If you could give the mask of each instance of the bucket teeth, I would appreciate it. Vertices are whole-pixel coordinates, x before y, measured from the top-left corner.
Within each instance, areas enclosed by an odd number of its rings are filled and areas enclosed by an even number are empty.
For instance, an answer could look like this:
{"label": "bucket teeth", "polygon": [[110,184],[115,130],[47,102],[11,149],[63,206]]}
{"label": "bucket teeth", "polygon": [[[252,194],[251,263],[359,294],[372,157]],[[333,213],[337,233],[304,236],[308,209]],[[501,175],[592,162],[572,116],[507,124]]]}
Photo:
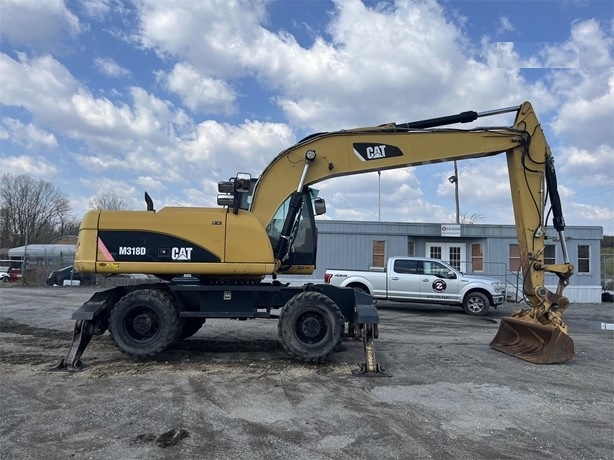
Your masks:
{"label": "bucket teeth", "polygon": [[553,364],[566,362],[574,356],[574,341],[558,327],[511,318],[502,318],[498,332],[489,346],[494,349],[535,364]]}

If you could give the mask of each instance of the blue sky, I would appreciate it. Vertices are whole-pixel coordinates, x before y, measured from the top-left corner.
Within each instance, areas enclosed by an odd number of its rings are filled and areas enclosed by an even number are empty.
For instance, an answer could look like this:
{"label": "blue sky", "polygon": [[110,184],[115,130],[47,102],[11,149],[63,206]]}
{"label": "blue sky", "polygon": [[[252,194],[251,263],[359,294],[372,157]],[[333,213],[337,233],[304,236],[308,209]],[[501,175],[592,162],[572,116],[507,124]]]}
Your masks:
{"label": "blue sky", "polygon": [[[614,235],[614,9],[612,1],[256,1],[0,0],[0,167],[3,173],[27,174],[50,181],[67,194],[78,219],[87,209],[90,199],[101,192],[114,192],[134,209],[144,209],[143,190],[149,191],[157,206],[216,206],[217,183],[241,171],[257,176],[278,153],[309,133],[444,116],[468,110],[485,111],[532,101],[554,153],[567,225],[603,226],[605,234]],[[382,172],[379,199],[376,173],[335,179],[318,185],[328,204],[328,219],[451,223],[455,220],[454,188],[447,180],[454,170],[451,163]],[[505,158],[501,156],[458,163],[461,215],[480,215],[479,223],[513,224]],[[478,124],[511,125],[509,115],[479,120]]]}

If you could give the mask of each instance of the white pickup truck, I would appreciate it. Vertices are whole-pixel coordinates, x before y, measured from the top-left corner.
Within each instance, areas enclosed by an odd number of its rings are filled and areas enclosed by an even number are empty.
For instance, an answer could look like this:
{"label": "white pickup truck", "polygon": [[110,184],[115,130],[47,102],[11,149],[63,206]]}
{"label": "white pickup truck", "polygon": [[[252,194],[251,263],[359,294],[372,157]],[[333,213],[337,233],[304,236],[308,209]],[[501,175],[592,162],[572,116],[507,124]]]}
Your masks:
{"label": "white pickup truck", "polygon": [[466,275],[439,259],[412,257],[392,257],[388,261],[385,271],[326,270],[324,277],[325,282],[336,286],[351,287],[367,292],[377,299],[421,303],[430,303],[462,306],[467,314],[477,316],[487,314],[490,306],[496,307],[504,302],[505,296],[504,286],[499,279],[482,276]]}

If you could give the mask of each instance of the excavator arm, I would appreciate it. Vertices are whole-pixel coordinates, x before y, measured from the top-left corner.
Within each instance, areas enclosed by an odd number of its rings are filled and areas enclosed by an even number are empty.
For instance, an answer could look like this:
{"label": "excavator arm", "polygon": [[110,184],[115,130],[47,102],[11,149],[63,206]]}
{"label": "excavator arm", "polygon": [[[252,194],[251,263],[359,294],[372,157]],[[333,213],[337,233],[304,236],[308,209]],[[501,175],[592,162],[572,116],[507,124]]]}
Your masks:
{"label": "excavator arm", "polygon": [[[524,284],[524,296],[530,308],[515,312],[512,318],[504,319],[490,347],[535,363],[551,363],[567,361],[573,354],[573,344],[561,316],[569,303],[563,292],[574,269],[568,259],[564,233],[565,225],[558,193],[553,157],[539,122],[530,103],[526,102],[519,106],[482,113],[466,112],[453,116],[402,124],[393,124],[311,135],[292,147],[280,153],[267,167],[256,184],[250,210],[264,227],[269,223],[282,203],[292,196],[296,204],[302,188],[334,177],[440,162],[483,157],[506,152]],[[517,112],[513,127],[495,127],[464,130],[433,128],[450,124],[472,121],[480,117],[498,114],[507,112]],[[549,236],[546,229],[547,203],[549,198],[553,214],[553,222],[562,248],[564,263],[555,265],[544,264],[545,241]],[[545,287],[545,273],[555,274],[559,281],[554,293]],[[286,230],[290,229],[295,214],[286,221]]]}

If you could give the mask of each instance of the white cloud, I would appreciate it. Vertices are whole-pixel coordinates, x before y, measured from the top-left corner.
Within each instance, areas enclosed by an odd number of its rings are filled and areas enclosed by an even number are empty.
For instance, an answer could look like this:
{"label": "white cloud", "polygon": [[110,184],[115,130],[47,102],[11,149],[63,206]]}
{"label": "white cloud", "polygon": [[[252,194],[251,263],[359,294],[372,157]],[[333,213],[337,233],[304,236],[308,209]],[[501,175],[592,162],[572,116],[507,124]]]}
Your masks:
{"label": "white cloud", "polygon": [[[614,145],[602,145],[597,148],[592,150],[583,149],[575,147],[564,148],[560,150],[556,166],[559,173],[564,174],[569,178],[571,182],[596,187],[606,184],[610,184],[614,188],[614,178],[612,174],[614,170]],[[578,170],[583,173],[577,174]]]}
{"label": "white cloud", "polygon": [[167,188],[161,181],[154,178],[150,176],[139,176],[136,182],[144,189],[150,191],[154,190],[159,192],[167,190]]}
{"label": "white cloud", "polygon": [[11,106],[16,106],[24,108],[36,116],[50,120],[59,108],[60,112],[67,101],[78,89],[78,83],[67,69],[50,55],[29,59],[25,53],[18,53],[18,60],[13,59],[7,55],[2,53],[0,57],[0,87],[4,88],[0,93],[0,103]]}
{"label": "white cloud", "polygon": [[573,221],[574,225],[585,226],[600,226],[605,227],[604,235],[613,235],[611,227],[608,227],[608,223],[614,222],[614,209],[603,206],[596,206],[573,202],[564,204],[565,218],[568,226]]}
{"label": "white cloud", "polygon": [[8,156],[0,155],[0,163],[2,166],[3,171],[9,172],[14,175],[19,175],[24,174],[46,179],[51,179],[58,174],[58,168],[48,160],[41,156],[17,155],[13,156],[9,155]]}
{"label": "white cloud", "polygon": [[614,147],[614,63],[610,71],[606,71],[601,83],[600,91],[593,88],[593,84],[582,84],[574,89],[569,90],[569,96],[560,108],[551,125],[555,134],[563,141],[570,142],[574,145],[593,150],[604,144]]}
{"label": "white cloud", "polygon": [[31,148],[36,147],[45,147],[53,149],[58,148],[58,143],[56,138],[53,134],[39,128],[31,123],[27,124],[23,124],[20,120],[12,118],[2,118],[0,125],[0,137],[4,139],[10,139],[13,143]]}
{"label": "white cloud", "polygon": [[92,18],[100,20],[111,10],[111,5],[114,0],[80,0],[79,7],[84,11],[86,16]]}
{"label": "white cloud", "polygon": [[[112,193],[119,196],[128,204],[130,208],[134,207],[132,202],[135,201],[137,194],[137,189],[133,186],[127,184],[123,181],[104,177],[93,177],[87,180],[82,180],[83,186],[92,191],[92,195],[88,199],[88,200],[97,195],[105,193]],[[138,194],[139,197],[143,195]]]}
{"label": "white cloud", "polygon": [[[547,42],[531,42],[527,43],[509,42],[497,42],[497,50],[498,66],[502,68],[513,69],[554,69],[579,68],[579,50],[574,44],[566,42],[561,43]],[[524,48],[522,53],[517,49],[517,45]]]}
{"label": "white cloud", "polygon": [[214,77],[227,77],[243,73],[243,63],[235,58],[242,49],[249,48],[250,44],[261,29],[260,23],[265,19],[265,0],[256,0],[245,2],[231,0],[220,2],[185,2],[179,3],[173,0],[160,0],[153,2],[136,2],[140,17],[140,23],[137,38],[144,47],[151,48],[159,55],[164,57],[169,56],[181,57],[190,62],[196,67]]}
{"label": "white cloud", "polygon": [[219,79],[211,78],[201,75],[195,67],[185,63],[177,63],[169,74],[159,73],[159,77],[163,79],[166,85],[169,90],[178,94],[181,98],[183,102],[192,112],[209,113],[213,113],[218,112],[226,114],[230,114],[236,111],[234,103],[236,99],[236,94],[232,87],[223,80]]}
{"label": "white cloud", "polygon": [[14,44],[20,46],[27,45],[38,49],[43,52],[48,51],[61,52],[67,50],[69,39],[75,39],[84,29],[77,16],[66,7],[63,1],[57,0],[0,0],[0,6],[3,18],[0,32],[5,39]]}
{"label": "white cloud", "polygon": [[503,16],[499,18],[499,33],[516,31],[516,29],[513,25],[508,17],[504,16]]}
{"label": "white cloud", "polygon": [[577,45],[580,53],[580,63],[583,69],[592,69],[597,70],[605,68],[611,68],[613,63],[612,58],[612,51],[614,44],[614,39],[611,35],[607,35],[599,23],[594,19],[584,21],[580,21],[573,24],[571,30],[571,42]]}
{"label": "white cloud", "polygon": [[276,154],[286,147],[294,143],[294,138],[292,132],[286,125],[275,123],[268,123],[246,120],[243,124],[236,126],[209,120],[198,125],[193,139],[181,144],[179,154],[198,170],[207,171],[215,177],[226,179],[238,171],[258,173],[273,159]]}
{"label": "white cloud", "polygon": [[110,58],[94,58],[94,64],[95,68],[105,75],[109,77],[116,78],[130,76],[131,74],[130,70],[120,65],[114,60]]}

